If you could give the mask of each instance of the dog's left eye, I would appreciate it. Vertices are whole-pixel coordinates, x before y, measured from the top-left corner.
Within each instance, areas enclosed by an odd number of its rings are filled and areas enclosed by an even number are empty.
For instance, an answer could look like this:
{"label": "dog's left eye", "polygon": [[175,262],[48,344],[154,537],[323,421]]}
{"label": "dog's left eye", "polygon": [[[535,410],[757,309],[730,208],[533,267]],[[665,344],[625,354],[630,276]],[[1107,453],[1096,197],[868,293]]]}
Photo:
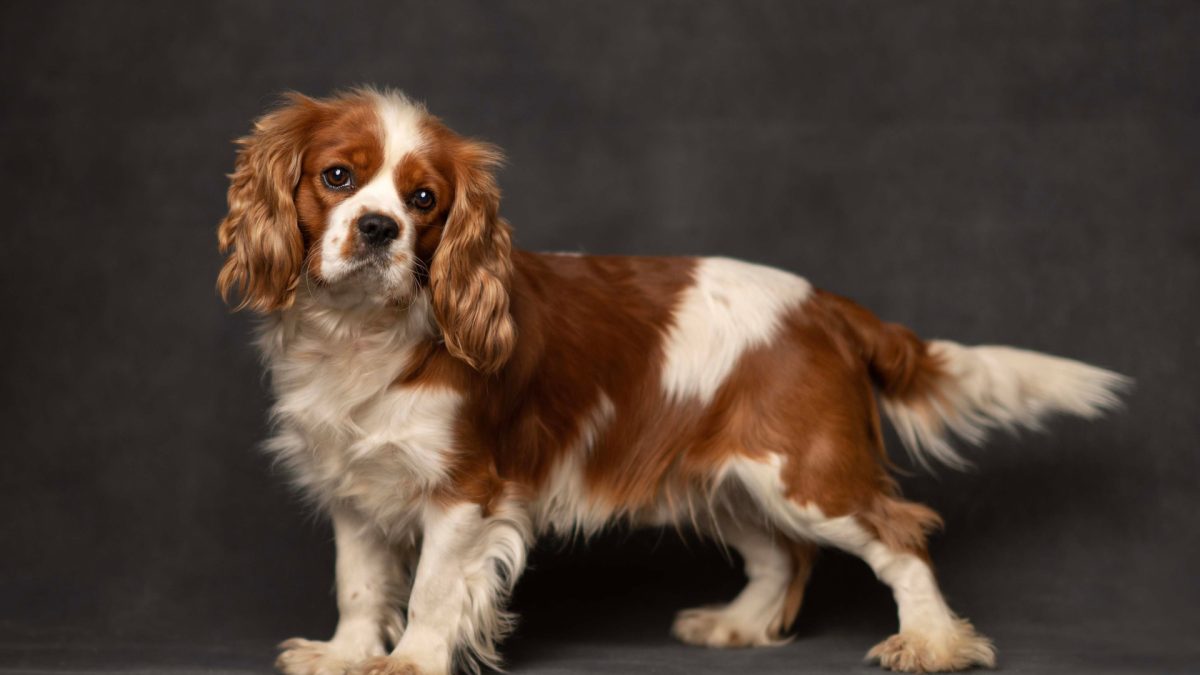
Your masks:
{"label": "dog's left eye", "polygon": [[325,170],[322,174],[322,178],[326,186],[332,189],[341,189],[353,186],[353,175],[351,171],[344,167],[333,167]]}
{"label": "dog's left eye", "polygon": [[429,211],[436,203],[436,199],[434,194],[430,189],[422,188],[413,192],[409,200],[413,207],[421,211]]}

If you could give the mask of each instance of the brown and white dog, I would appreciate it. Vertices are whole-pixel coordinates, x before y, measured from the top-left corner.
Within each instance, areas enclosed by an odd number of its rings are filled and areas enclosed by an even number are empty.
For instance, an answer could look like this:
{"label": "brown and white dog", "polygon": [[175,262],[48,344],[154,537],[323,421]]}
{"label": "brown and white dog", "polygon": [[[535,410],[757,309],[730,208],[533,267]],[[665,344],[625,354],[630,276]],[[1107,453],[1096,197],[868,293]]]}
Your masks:
{"label": "brown and white dog", "polygon": [[868,652],[884,668],[920,672],[994,665],[994,647],[943,602],[924,544],[939,518],[931,509],[901,499],[884,451],[876,395],[914,458],[963,465],[945,439],[951,433],[975,444],[993,427],[1036,427],[1046,415],[1059,412],[1092,417],[1117,404],[1124,377],[1086,364],[1020,350],[923,340],[785,271],[722,258],[659,258],[542,254],[513,250],[492,172],[501,158],[495,147],[459,136],[401,93],[361,89],[320,101],[296,95],[262,118],[240,146],[218,241],[228,257],[218,279],[222,295],[265,315],[259,339],[276,396],[276,432],[269,445],[301,488],[332,517],[337,549],[336,584],[340,621],[330,641],[288,640],[276,664],[286,674],[395,673],[434,675],[498,664],[496,643],[513,625],[503,606],[537,535],[592,534],[612,524],[687,527],[730,546],[743,557],[749,584],[728,605],[681,611],[672,632],[687,643],[718,648],[780,644],[798,612],[817,546],[833,546],[861,557],[894,592],[900,631]]}

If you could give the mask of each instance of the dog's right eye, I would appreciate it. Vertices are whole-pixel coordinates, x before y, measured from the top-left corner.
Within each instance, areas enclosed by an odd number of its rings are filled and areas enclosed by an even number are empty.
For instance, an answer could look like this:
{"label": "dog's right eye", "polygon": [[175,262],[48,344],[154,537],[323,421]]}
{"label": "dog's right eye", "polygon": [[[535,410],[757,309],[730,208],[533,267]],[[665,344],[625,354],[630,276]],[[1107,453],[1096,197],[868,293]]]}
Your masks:
{"label": "dog's right eye", "polygon": [[321,175],[326,186],[332,189],[344,189],[353,185],[353,176],[350,170],[344,167],[333,167],[325,170]]}

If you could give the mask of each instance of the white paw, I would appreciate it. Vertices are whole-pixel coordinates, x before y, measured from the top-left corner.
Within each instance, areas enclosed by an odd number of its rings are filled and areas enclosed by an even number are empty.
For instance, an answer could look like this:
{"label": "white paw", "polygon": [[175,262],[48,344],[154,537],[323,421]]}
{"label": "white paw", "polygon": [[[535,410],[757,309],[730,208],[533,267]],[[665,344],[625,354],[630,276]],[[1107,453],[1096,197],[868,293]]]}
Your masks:
{"label": "white paw", "polygon": [[301,638],[292,638],[278,645],[281,652],[275,662],[275,667],[281,672],[287,675],[345,675],[351,667],[371,655],[360,650],[353,650],[342,647],[332,642],[314,641]]}
{"label": "white paw", "polygon": [[868,660],[877,662],[882,668],[895,671],[922,673],[933,672],[962,671],[977,666],[994,668],[996,659],[995,648],[989,639],[976,633],[970,623],[962,619],[956,619],[952,629],[935,633],[900,633],[892,636],[872,648],[867,656]]}
{"label": "white paw", "polygon": [[684,610],[678,613],[672,628],[673,635],[683,642],[691,645],[720,648],[772,646],[787,642],[779,637],[776,617],[760,617],[742,616],[725,606],[714,606]]}

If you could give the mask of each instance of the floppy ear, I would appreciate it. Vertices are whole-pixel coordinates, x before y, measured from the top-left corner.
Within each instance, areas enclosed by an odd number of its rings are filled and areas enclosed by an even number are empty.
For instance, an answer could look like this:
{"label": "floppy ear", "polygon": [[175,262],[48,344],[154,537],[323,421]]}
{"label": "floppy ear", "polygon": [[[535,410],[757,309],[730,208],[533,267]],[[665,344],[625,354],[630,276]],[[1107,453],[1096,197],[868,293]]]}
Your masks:
{"label": "floppy ear", "polygon": [[449,352],[484,374],[494,373],[509,359],[515,345],[516,327],[509,310],[509,286],[512,273],[510,228],[498,215],[500,194],[492,173],[502,160],[501,152],[492,145],[456,137],[450,141],[453,170],[454,196],[441,239],[431,261],[429,276],[434,310]]}
{"label": "floppy ear", "polygon": [[237,141],[239,149],[228,193],[229,210],[218,229],[220,251],[228,256],[218,278],[218,289],[226,302],[237,296],[236,309],[250,308],[264,313],[288,307],[292,303],[302,270],[304,248],[294,197],[301,173],[301,161],[310,126],[319,108],[317,101],[292,93],[284,106],[258,119],[252,134]]}

